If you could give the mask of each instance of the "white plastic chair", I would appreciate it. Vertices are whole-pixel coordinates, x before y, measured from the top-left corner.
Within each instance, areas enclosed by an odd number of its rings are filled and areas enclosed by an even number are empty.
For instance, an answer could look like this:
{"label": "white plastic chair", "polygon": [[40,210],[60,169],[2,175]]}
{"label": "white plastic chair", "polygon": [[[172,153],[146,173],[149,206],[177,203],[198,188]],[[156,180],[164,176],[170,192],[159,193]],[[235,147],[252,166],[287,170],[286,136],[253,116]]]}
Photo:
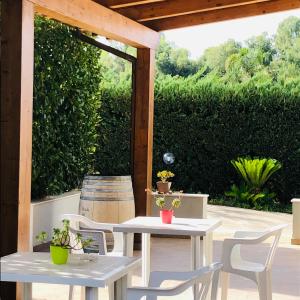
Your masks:
{"label": "white plastic chair", "polygon": [[[282,231],[288,224],[284,224],[282,225],[276,226],[262,232],[253,232],[239,231],[235,233],[234,238],[224,239],[222,259],[223,266],[221,274],[221,285],[222,289],[221,300],[227,300],[229,281],[229,273],[239,275],[247,278],[253,281],[257,284],[259,293],[260,300],[272,300],[271,269],[275,254],[280,238]],[[253,262],[242,259],[240,245],[255,245],[261,243],[270,238],[273,238],[269,251],[264,264]]]}
{"label": "white plastic chair", "polygon": [[[100,223],[93,221],[86,217],[81,215],[73,214],[65,214],[61,216],[62,219],[66,219],[70,221],[70,227],[71,239],[74,238],[76,232],[77,233],[86,234],[94,240],[98,247],[98,251],[99,255],[122,256],[123,254],[123,234],[118,232],[113,232],[113,227],[117,224],[107,223]],[[105,236],[105,232],[109,232],[113,234],[114,243],[112,251],[110,252],[107,251],[107,246]],[[73,300],[74,287],[70,285],[69,294],[69,300]],[[108,286],[109,299],[113,299],[113,286]],[[79,250],[73,250],[72,253],[84,253],[83,249]],[[84,290],[82,289],[81,293],[83,297]]]}
{"label": "white plastic chair", "polygon": [[[195,284],[199,284],[199,289],[197,294],[195,295],[194,300],[202,300],[207,299],[208,291],[209,293],[211,282],[212,284],[212,294],[211,299],[216,300],[217,298],[218,281],[220,269],[222,268],[222,263],[214,263],[210,265],[197,270],[188,272],[151,272],[150,277],[149,283],[149,287],[133,287],[127,289],[128,296],[127,297],[128,300],[139,300],[144,297],[148,300],[156,300],[160,296],[174,296],[179,294],[191,287]],[[174,287],[170,288],[164,288],[160,287],[161,283],[167,280],[179,281],[180,283]]]}

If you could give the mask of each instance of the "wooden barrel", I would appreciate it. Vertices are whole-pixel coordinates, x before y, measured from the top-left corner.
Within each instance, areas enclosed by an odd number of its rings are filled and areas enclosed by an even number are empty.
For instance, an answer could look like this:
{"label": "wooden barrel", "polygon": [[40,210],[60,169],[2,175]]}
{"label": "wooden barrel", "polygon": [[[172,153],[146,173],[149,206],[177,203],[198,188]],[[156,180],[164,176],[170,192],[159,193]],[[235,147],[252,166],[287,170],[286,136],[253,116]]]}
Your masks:
{"label": "wooden barrel", "polygon": [[131,176],[85,176],[83,183],[80,199],[80,214],[98,222],[109,223],[121,223],[135,217],[135,213],[134,198],[132,186]]}

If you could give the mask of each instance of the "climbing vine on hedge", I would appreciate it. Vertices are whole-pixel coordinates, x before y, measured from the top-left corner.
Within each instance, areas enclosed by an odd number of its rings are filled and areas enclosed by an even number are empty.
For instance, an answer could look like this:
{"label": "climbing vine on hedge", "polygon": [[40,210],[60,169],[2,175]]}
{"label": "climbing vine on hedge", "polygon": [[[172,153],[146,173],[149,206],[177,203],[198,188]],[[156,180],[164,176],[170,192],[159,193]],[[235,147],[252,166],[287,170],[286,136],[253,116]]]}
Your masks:
{"label": "climbing vine on hedge", "polygon": [[33,139],[32,191],[33,198],[60,193],[75,187],[81,182],[84,174],[92,169],[98,133],[97,128],[99,121],[98,111],[100,104],[100,95],[99,86],[101,78],[101,67],[99,63],[100,51],[96,48],[83,43],[73,37],[71,28],[60,23],[37,16],[35,20],[35,57]]}

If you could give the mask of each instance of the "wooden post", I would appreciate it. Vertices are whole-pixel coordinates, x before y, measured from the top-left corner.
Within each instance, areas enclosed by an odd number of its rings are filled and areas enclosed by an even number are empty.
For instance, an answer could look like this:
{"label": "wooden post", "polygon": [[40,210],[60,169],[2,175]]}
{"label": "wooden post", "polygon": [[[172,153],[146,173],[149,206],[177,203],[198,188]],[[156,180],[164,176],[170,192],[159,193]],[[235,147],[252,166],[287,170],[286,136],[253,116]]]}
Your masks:
{"label": "wooden post", "polygon": [[135,200],[135,208],[137,216],[142,216],[147,214],[147,208],[149,209],[147,198],[149,198],[149,193],[145,193],[145,189],[152,189],[152,157],[153,135],[154,94],[154,73],[155,53],[154,49],[144,48],[141,49],[137,49],[137,58],[135,78],[135,94],[133,106],[133,139],[132,143],[133,159],[133,184]]}
{"label": "wooden post", "polygon": [[[33,92],[34,39],[34,7],[32,3],[26,0],[2,0],[1,21],[1,122],[1,183],[0,187],[1,197],[1,231],[0,256],[6,255],[18,251],[24,251],[29,250],[31,185],[32,120]],[[16,293],[15,284],[1,283],[1,300],[16,299]]]}

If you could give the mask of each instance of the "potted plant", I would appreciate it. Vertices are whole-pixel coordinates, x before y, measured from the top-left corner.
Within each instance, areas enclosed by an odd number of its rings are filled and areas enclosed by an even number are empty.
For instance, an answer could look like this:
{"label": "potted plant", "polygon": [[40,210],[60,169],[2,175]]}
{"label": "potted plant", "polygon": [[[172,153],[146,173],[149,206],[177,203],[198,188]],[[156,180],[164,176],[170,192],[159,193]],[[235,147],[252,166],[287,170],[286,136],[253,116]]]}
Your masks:
{"label": "potted plant", "polygon": [[[67,263],[69,251],[72,249],[75,250],[79,250],[88,246],[94,241],[90,238],[83,240],[81,233],[74,234],[74,246],[71,245],[71,240],[69,220],[62,220],[63,225],[62,229],[57,228],[53,228],[53,232],[52,239],[50,245],[50,255],[53,263],[58,265]],[[40,242],[45,242],[47,238],[47,234],[44,230],[35,237]]]}
{"label": "potted plant", "polygon": [[166,201],[164,197],[157,197],[156,200],[156,205],[161,208],[160,212],[160,216],[163,224],[170,224],[172,223],[172,219],[174,214],[174,210],[175,208],[179,208],[181,204],[181,200],[178,198],[174,198],[171,202],[171,206],[168,207],[166,203]]}
{"label": "potted plant", "polygon": [[172,182],[168,182],[168,179],[174,177],[175,175],[171,171],[163,170],[164,171],[160,171],[157,173],[157,177],[160,178],[160,181],[157,182],[157,188],[159,193],[167,193],[170,191],[171,183]]}

